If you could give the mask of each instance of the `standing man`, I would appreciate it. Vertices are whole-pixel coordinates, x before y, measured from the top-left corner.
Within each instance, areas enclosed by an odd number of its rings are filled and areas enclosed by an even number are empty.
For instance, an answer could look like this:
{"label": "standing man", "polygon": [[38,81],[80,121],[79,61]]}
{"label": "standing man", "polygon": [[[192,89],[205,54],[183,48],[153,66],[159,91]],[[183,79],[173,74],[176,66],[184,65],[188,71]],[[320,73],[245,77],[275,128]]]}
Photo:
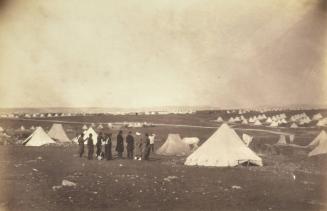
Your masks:
{"label": "standing man", "polygon": [[81,134],[78,139],[79,149],[79,154],[80,158],[83,156],[84,152],[84,133],[81,133]]}
{"label": "standing man", "polygon": [[92,135],[90,132],[88,139],[87,138],[88,153],[88,159],[91,160],[93,159],[94,147]]}
{"label": "standing man", "polygon": [[154,154],[154,144],[155,136],[157,135],[153,134],[150,136],[149,135],[150,145],[150,152],[151,150]]}
{"label": "standing man", "polygon": [[112,153],[111,149],[112,147],[112,143],[111,138],[112,134],[110,133],[111,134],[106,134],[105,141],[105,156],[107,160],[112,160]]}
{"label": "standing man", "polygon": [[144,160],[149,160],[150,150],[150,141],[148,133],[145,134],[145,139],[143,144],[144,144],[143,159]]}
{"label": "standing man", "polygon": [[102,151],[102,143],[103,139],[102,132],[100,132],[97,138],[97,142],[96,145],[97,149],[96,153],[96,157],[100,156],[100,155]]}
{"label": "standing man", "polygon": [[122,158],[122,154],[124,150],[124,146],[123,137],[122,133],[124,133],[120,130],[117,136],[117,141],[116,150],[118,153],[118,157],[121,158]]}
{"label": "standing man", "polygon": [[134,136],[133,138],[132,133],[130,130],[127,137],[126,136],[127,148],[127,155],[128,159],[133,159],[134,143]]}
{"label": "standing man", "polygon": [[142,144],[142,138],[141,133],[137,132],[136,133],[136,148],[137,146],[136,150],[137,149],[135,158],[133,159],[137,160],[141,160],[142,158],[142,153],[143,149]]}

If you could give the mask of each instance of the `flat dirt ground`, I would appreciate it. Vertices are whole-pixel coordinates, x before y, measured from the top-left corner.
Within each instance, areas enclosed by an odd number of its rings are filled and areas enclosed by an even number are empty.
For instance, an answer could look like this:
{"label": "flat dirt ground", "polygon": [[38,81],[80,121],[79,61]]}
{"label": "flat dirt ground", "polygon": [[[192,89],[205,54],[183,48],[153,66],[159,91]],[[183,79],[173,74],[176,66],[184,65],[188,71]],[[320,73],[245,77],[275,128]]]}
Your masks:
{"label": "flat dirt ground", "polygon": [[[324,157],[308,159],[306,150],[282,147],[273,153],[265,148],[263,144],[272,144],[278,140],[279,135],[260,132],[248,131],[249,134],[255,136],[253,149],[263,158],[264,167],[246,166],[241,166],[233,168],[212,168],[183,166],[186,157],[159,156],[152,153],[150,161],[140,161],[115,158],[113,161],[97,160],[88,161],[85,153],[83,158],[77,157],[78,145],[59,146],[27,147],[16,145],[6,145],[0,146],[0,210],[168,210],[312,210],[327,210],[327,163]],[[200,137],[202,143],[217,129],[192,128],[155,127],[151,128],[133,129],[133,132],[137,131],[154,133],[158,134],[157,149],[163,143],[168,133],[180,133],[182,137],[189,136],[195,136]],[[293,132],[296,136],[295,143],[304,145],[310,142],[319,131],[318,129],[275,129],[286,132]],[[77,184],[72,187],[62,187],[62,180],[68,180]],[[23,122],[11,123],[16,129]],[[71,138],[75,136],[76,130],[68,133]],[[114,131],[114,142],[117,131]],[[70,127],[65,124],[65,129]],[[129,129],[124,129],[125,134]],[[237,131],[240,135],[243,131]]]}
{"label": "flat dirt ground", "polygon": [[[264,159],[265,167],[208,168],[198,167],[188,167],[183,165],[184,157],[163,157],[153,156],[150,161],[138,161],[123,159],[116,159],[111,161],[99,160],[88,161],[86,157],[80,158],[76,156],[77,146],[62,147],[42,147],[4,146],[0,148],[1,159],[0,163],[1,167],[0,182],[1,194],[0,198],[1,210],[157,210],[325,210],[327,201],[324,195],[324,187],[326,187],[326,175],[321,172],[322,168],[327,169],[317,160],[302,161],[297,163],[282,156],[278,156]],[[54,186],[60,186],[63,179],[77,183],[76,187],[64,187],[54,190]]]}

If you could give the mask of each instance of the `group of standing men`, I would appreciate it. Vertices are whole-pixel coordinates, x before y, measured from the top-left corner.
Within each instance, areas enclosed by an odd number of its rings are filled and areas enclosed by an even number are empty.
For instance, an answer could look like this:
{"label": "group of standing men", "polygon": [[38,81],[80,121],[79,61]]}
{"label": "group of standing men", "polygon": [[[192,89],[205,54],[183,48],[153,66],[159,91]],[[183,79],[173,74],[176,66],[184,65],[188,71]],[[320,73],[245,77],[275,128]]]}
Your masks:
{"label": "group of standing men", "polygon": [[[150,152],[151,150],[154,151],[154,139],[155,135],[150,136],[146,132],[144,138],[138,138],[136,143],[131,131],[129,131],[126,137],[126,142],[127,158],[130,159],[145,160],[149,160]],[[102,134],[104,133],[100,132],[97,138],[96,147],[96,158],[100,160],[104,158],[108,160],[113,160],[112,151],[112,134],[110,133]],[[78,139],[79,147],[79,154],[81,158],[84,153],[84,142],[87,141],[88,155],[88,159],[91,160],[93,159],[94,149],[93,135],[89,133],[89,136],[85,141],[84,134],[82,132]],[[119,131],[116,141],[116,146],[115,150],[116,150],[118,154],[118,158],[123,158],[123,154],[125,146],[124,143],[123,131]],[[135,144],[137,150],[135,158],[134,154]],[[103,150],[103,145],[104,147],[104,153]]]}

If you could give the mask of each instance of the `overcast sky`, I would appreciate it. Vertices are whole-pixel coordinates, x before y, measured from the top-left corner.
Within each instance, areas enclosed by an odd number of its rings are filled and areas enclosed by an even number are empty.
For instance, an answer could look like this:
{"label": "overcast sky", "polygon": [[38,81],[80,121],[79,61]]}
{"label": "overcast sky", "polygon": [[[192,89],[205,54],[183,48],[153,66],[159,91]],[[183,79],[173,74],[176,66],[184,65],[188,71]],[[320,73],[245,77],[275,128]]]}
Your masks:
{"label": "overcast sky", "polygon": [[327,5],[326,0],[253,0],[249,1],[239,0],[153,0],[149,1],[129,0],[120,1],[112,0],[13,0],[2,8],[0,19],[0,107],[96,106],[101,107],[132,107],[178,105],[205,105],[225,107],[244,106],[304,104],[327,104],[326,82],[327,76]]}

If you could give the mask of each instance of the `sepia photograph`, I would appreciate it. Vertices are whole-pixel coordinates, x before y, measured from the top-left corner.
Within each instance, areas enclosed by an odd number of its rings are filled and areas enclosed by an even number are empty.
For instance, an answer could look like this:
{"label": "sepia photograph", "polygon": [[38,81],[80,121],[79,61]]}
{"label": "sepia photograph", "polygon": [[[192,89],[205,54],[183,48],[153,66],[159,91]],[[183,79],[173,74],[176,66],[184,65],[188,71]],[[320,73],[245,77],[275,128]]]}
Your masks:
{"label": "sepia photograph", "polygon": [[0,211],[139,211],[327,211],[327,0],[153,0],[149,1],[131,0],[0,0]]}

